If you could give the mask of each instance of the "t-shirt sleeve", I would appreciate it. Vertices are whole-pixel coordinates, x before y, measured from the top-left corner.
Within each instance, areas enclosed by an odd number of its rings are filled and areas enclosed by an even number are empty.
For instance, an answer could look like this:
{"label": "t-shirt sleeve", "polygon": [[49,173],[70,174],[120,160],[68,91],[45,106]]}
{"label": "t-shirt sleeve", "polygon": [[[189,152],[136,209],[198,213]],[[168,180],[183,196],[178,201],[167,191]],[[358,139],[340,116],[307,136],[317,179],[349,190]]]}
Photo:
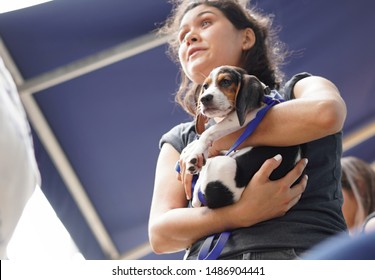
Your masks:
{"label": "t-shirt sleeve", "polygon": [[162,136],[159,142],[159,148],[160,148],[166,143],[171,144],[180,154],[184,148],[191,142],[195,139],[196,135],[195,129],[195,125],[194,121],[186,123],[182,123],[174,127],[169,131]]}
{"label": "t-shirt sleeve", "polygon": [[309,77],[313,75],[311,74],[306,72],[302,72],[293,76],[290,80],[286,82],[285,86],[282,88],[281,92],[285,100],[295,99],[295,97],[293,91],[295,84],[299,81],[307,77]]}

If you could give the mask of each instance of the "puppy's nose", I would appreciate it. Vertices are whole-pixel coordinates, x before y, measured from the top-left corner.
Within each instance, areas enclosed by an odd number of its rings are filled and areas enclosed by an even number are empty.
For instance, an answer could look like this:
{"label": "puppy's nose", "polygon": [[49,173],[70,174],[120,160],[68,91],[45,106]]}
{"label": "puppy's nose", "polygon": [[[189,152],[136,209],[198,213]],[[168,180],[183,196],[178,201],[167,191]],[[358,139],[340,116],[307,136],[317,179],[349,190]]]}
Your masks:
{"label": "puppy's nose", "polygon": [[204,95],[201,99],[201,103],[204,105],[208,105],[213,99],[213,95],[211,94],[206,94],[208,95]]}

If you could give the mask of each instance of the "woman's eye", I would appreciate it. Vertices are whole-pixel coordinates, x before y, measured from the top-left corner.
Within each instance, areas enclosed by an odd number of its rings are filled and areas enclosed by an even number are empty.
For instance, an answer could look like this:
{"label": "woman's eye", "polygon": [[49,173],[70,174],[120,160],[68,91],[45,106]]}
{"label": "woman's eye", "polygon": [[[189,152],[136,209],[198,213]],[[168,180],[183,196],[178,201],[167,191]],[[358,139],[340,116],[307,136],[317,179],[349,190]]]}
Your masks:
{"label": "woman's eye", "polygon": [[230,86],[232,84],[232,80],[228,79],[224,79],[220,81],[220,86],[225,88]]}
{"label": "woman's eye", "polygon": [[202,21],[201,25],[203,26],[201,27],[205,27],[209,25],[210,25],[210,21],[206,20],[205,20],[203,21]]}

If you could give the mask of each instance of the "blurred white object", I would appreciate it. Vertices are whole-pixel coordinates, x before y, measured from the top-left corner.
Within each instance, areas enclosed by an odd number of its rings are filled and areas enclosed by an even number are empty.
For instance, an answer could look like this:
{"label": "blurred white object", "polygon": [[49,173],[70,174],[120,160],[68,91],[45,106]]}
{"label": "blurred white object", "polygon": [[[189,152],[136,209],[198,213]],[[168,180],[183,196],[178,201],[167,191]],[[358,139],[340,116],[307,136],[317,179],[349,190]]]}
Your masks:
{"label": "blurred white object", "polygon": [[58,217],[40,188],[36,187],[35,191],[27,203],[25,208],[11,239],[7,247],[7,258],[12,261],[28,261],[33,260],[44,261],[62,261],[67,260],[71,261],[80,260],[84,260],[83,256],[79,251],[70,235]]}
{"label": "blurred white object", "polygon": [[13,80],[10,74],[6,68],[0,57],[0,259],[5,258],[6,248],[9,241],[20,218],[26,204],[35,189],[36,185],[40,185],[40,176],[35,158],[33,144],[30,127],[23,107]]}

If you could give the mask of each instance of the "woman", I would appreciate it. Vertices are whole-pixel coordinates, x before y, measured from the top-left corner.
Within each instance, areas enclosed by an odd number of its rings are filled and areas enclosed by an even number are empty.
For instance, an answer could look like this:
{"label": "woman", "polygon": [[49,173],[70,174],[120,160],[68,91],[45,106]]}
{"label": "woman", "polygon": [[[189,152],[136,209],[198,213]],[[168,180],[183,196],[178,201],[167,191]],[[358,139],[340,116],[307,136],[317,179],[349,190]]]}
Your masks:
{"label": "woman", "polygon": [[354,234],[361,229],[366,219],[371,213],[375,211],[375,172],[367,162],[355,157],[344,157],[341,159],[342,169],[342,184],[344,201],[342,210],[348,227],[351,234]]}
{"label": "woman", "polygon": [[[340,183],[341,131],[346,114],[346,107],[336,87],[329,80],[304,73],[293,77],[283,88],[285,98],[291,100],[275,106],[271,109],[253,135],[245,141],[244,146],[257,146],[261,145],[282,146],[302,144],[304,156],[310,160],[306,170],[309,178],[306,190],[307,176],[296,186],[290,187],[300,175],[307,162],[303,160],[285,177],[277,181],[271,181],[267,178],[280,162],[278,157],[267,160],[251,181],[238,202],[229,206],[213,210],[205,207],[195,208],[186,208],[189,199],[192,177],[184,171],[185,163],[181,161],[181,176],[177,178],[174,168],[183,148],[195,138],[194,123],[186,123],[177,126],[163,136],[160,143],[161,149],[156,169],[154,192],[150,215],[149,228],[150,243],[156,253],[167,253],[189,248],[186,259],[195,259],[205,236],[228,230],[232,232],[220,257],[224,259],[294,259],[300,253],[329,236],[346,229],[341,210],[342,198]],[[272,89],[280,89],[282,75],[278,67],[282,60],[280,46],[271,35],[270,19],[247,9],[234,0],[209,1],[199,0],[195,1],[179,1],[163,31],[172,34],[171,54],[177,56],[182,69],[182,81],[176,100],[190,114],[195,115],[197,95],[204,79],[214,67],[224,65],[242,66],[249,74],[255,75]],[[228,149],[238,136],[240,131],[213,143],[210,155],[215,155],[218,151]]]}

